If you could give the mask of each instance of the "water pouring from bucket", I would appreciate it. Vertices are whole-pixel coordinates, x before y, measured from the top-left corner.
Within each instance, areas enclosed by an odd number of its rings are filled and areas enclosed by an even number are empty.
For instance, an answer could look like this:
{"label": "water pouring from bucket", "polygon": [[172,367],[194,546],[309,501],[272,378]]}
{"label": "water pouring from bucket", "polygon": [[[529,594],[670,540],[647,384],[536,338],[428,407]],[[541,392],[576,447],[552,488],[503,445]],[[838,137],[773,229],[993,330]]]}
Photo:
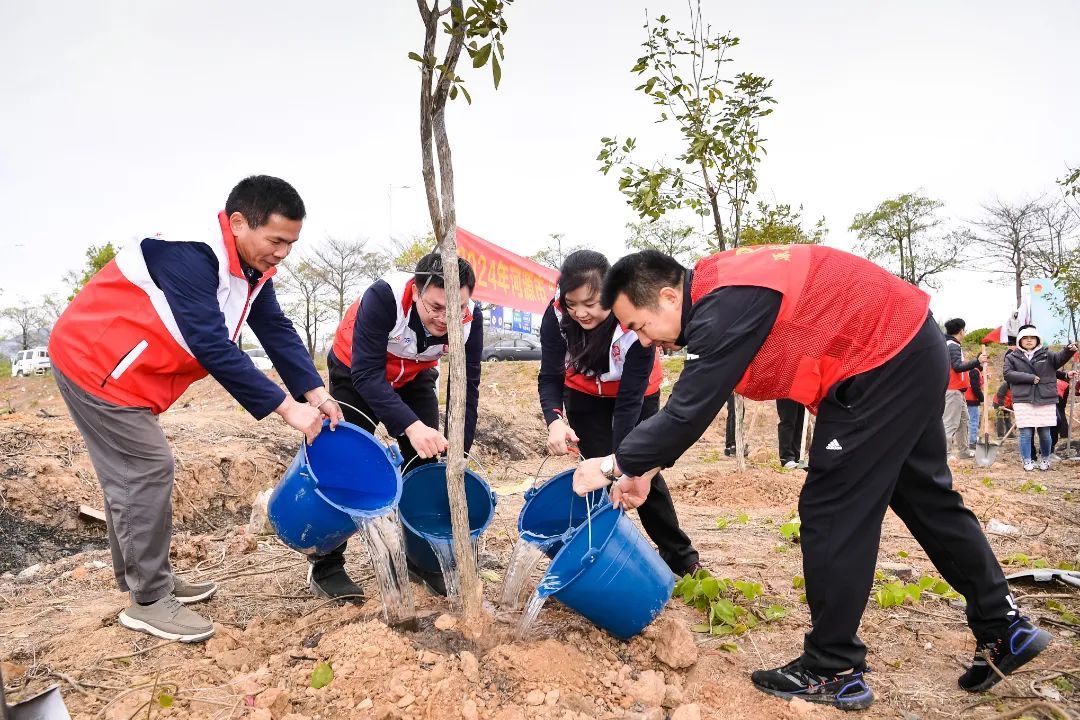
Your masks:
{"label": "water pouring from bucket", "polygon": [[382,597],[386,619],[390,624],[406,620],[414,615],[412,595],[404,560],[404,537],[395,511],[402,493],[402,482],[399,470],[401,456],[396,445],[385,446],[370,433],[348,422],[340,422],[335,433],[322,432],[310,446],[302,443],[292,463],[268,501],[268,517],[277,534],[286,545],[306,555],[324,554],[336,549],[360,529],[368,547],[372,565]]}

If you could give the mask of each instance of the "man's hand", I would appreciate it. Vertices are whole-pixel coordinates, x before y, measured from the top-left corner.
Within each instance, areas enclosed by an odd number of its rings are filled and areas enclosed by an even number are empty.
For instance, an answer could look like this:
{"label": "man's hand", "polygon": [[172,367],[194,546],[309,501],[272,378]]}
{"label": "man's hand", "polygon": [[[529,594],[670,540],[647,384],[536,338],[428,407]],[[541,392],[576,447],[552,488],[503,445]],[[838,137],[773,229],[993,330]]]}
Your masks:
{"label": "man's hand", "polygon": [[447,449],[448,443],[445,437],[438,431],[417,420],[406,429],[405,433],[411,444],[421,458],[426,459],[434,457]]}
{"label": "man's hand", "polygon": [[1040,377],[1038,376],[1034,376],[1033,384],[1037,385],[1038,384],[1040,383]]}
{"label": "man's hand", "polygon": [[590,458],[582,462],[575,471],[573,482],[573,490],[578,496],[583,496],[592,491],[603,488],[609,485],[611,481],[601,470],[601,464],[605,458]]}
{"label": "man's hand", "polygon": [[306,442],[310,445],[321,431],[323,416],[319,410],[307,404],[297,402],[291,397],[287,397],[274,412],[280,415],[287,424],[305,434]]}
{"label": "man's hand", "polygon": [[547,443],[548,451],[553,455],[564,455],[568,453],[568,443],[578,443],[579,439],[573,429],[561,418],[558,418],[549,425],[549,434]]}
{"label": "man's hand", "polygon": [[1066,349],[1070,350],[1071,352],[1076,353],[1077,351],[1077,343],[1075,342],[1070,342],[1066,347]]}
{"label": "man's hand", "polygon": [[626,510],[638,508],[644,503],[651,489],[651,478],[647,476],[635,477],[623,476],[611,488],[612,503],[616,508],[620,507]]}
{"label": "man's hand", "polygon": [[984,366],[988,361],[988,354],[984,351],[979,354],[978,359],[979,363]]}
{"label": "man's hand", "polygon": [[308,403],[319,410],[324,418],[329,419],[330,423],[329,429],[332,431],[336,430],[337,424],[343,420],[343,413],[339,405],[333,398],[324,388],[320,387],[308,391],[304,395]]}

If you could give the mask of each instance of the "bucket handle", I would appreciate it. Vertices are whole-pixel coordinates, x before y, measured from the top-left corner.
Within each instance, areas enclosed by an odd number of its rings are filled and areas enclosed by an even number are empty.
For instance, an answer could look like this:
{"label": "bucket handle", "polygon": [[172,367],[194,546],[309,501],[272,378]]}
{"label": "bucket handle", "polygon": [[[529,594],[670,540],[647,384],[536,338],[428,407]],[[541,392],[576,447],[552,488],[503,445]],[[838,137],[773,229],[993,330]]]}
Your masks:
{"label": "bucket handle", "polygon": [[403,457],[397,444],[392,442],[391,444],[387,445],[385,449],[387,456],[390,461],[395,467],[399,467],[403,461]]}
{"label": "bucket handle", "polygon": [[[465,458],[470,461],[475,462],[479,467],[482,473],[486,476],[488,473],[484,465],[476,458],[472,456],[467,452],[465,452]],[[404,475],[409,467],[420,455],[416,454],[410,459],[401,470],[402,475]]]}
{"label": "bucket handle", "polygon": [[374,433],[374,429],[378,424],[371,417],[358,408],[350,404],[330,396],[330,399],[337,403],[337,404],[348,408],[354,411],[360,415],[370,423],[372,424]]}
{"label": "bucket handle", "polygon": [[[556,456],[549,454],[544,457],[544,458],[533,477],[530,489],[534,489],[539,481],[539,478],[543,468],[548,460]],[[568,445],[568,454],[575,455],[579,460],[583,459],[580,451],[576,446]]]}

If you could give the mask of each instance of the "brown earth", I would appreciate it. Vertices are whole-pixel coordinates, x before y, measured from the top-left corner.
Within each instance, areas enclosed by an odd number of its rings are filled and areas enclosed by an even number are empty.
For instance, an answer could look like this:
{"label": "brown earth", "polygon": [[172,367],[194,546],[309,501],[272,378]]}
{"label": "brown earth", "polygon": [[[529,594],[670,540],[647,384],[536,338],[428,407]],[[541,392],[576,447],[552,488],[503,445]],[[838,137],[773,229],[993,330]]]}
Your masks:
{"label": "brown earth", "polygon": [[[59,683],[74,718],[243,718],[281,720],[356,718],[788,718],[840,716],[837,710],[765,697],[750,686],[748,672],[788,661],[797,655],[809,615],[792,578],[801,574],[801,552],[777,532],[796,507],[803,474],[778,468],[775,450],[775,411],[770,403],[749,403],[750,468],[741,474],[721,452],[720,421],[667,473],[683,524],[716,575],[761,583],[769,601],[785,606],[787,617],[734,639],[734,652],[721,647],[731,639],[694,634],[698,657],[673,634],[703,621],[700,614],[674,599],[657,624],[629,643],[615,640],[562,606],[548,604],[527,641],[513,640],[515,616],[500,612],[479,639],[465,638],[443,615],[447,602],[417,591],[420,620],[416,630],[396,631],[384,625],[378,601],[340,608],[307,595],[304,559],[271,537],[251,537],[243,528],[254,493],[274,485],[295,451],[298,437],[274,417],[258,424],[211,381],[197,383],[161,420],[177,457],[174,564],[187,578],[219,581],[219,595],[200,608],[217,622],[216,638],[203,645],[166,644],[121,628],[115,618],[127,600],[114,586],[100,526],[77,519],[79,504],[101,507],[100,493],[82,444],[49,377],[0,381],[0,457],[0,557],[26,551],[27,537],[56,546],[35,569],[24,570],[32,554],[0,578],[0,657],[8,692],[18,699]],[[991,718],[1045,696],[1073,715],[1080,711],[1080,628],[1069,625],[1080,612],[1080,593],[1063,587],[1017,588],[1020,602],[1054,634],[1054,643],[1038,660],[985,695],[969,696],[954,683],[974,649],[960,609],[938,599],[881,610],[871,599],[860,634],[870,648],[871,681],[878,698],[864,718]],[[1079,563],[1080,463],[1062,463],[1049,473],[1020,473],[1013,441],[995,467],[980,471],[965,463],[954,466],[956,486],[984,524],[993,519],[1018,527],[1018,535],[989,537],[1001,559]],[[522,492],[541,465],[544,434],[535,396],[535,363],[486,364],[476,456],[501,496],[495,520],[481,542],[486,601],[494,603],[512,547]],[[910,565],[915,577],[935,572],[904,526],[890,513],[884,526],[879,561]],[[353,542],[349,554],[350,570],[372,596],[377,594],[365,553]],[[319,661],[331,664],[335,679],[323,689],[311,688],[311,672]],[[543,477],[569,466],[560,458],[544,465]],[[89,543],[99,548],[58,558]],[[1046,607],[1054,600],[1074,617]],[[734,520],[720,530],[716,518]]]}

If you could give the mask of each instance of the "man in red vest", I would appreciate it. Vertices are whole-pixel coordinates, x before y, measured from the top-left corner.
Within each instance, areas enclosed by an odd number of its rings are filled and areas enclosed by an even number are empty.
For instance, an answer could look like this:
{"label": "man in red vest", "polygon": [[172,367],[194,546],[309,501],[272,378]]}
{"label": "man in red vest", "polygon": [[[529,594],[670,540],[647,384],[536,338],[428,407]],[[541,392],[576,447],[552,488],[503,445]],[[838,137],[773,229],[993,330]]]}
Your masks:
{"label": "man in red vest", "polygon": [[[119,614],[123,626],[167,639],[196,643],[213,635],[213,623],[185,607],[214,595],[214,583],[190,583],[173,574],[169,561],[174,460],[157,417],[170,407],[192,382],[210,374],[253,416],[260,419],[274,412],[313,442],[327,416],[334,428],[342,413],[331,399],[300,338],[278,304],[271,279],[299,236],[306,209],[299,195],[286,181],[265,175],[246,178],[232,190],[216,222],[204,236],[192,241],[156,236],[128,244],[82,288],[54,325],[49,346],[56,382],[87,449],[102,488],[115,577],[120,589],[131,593],[131,606]],[[262,374],[235,342],[245,320],[262,343],[290,393]]]}
{"label": "man in red vest", "polygon": [[1035,657],[1049,643],[1049,634],[1032,626],[1019,612],[1000,567],[976,519],[952,488],[941,416],[949,364],[926,294],[864,259],[829,247],[805,246],[741,248],[705,258],[691,271],[661,252],[644,251],[621,258],[606,277],[601,300],[645,344],[686,348],[686,365],[664,409],[629,433],[612,456],[584,461],[575,474],[575,491],[585,493],[624,475],[611,492],[616,504],[636,508],[648,493],[650,476],[674,462],[700,437],[733,390],[755,400],[791,398],[818,415],[799,507],[806,592],[812,623],[800,657],[777,669],[755,671],[751,680],[764,692],[852,709],[866,708],[874,698],[863,677],[866,649],[856,634],[873,582],[883,516],[889,506],[903,520],[945,579],[967,599],[968,622],[978,642],[975,662],[958,680],[963,689],[981,693],[1000,679],[987,660],[1006,675]]}

